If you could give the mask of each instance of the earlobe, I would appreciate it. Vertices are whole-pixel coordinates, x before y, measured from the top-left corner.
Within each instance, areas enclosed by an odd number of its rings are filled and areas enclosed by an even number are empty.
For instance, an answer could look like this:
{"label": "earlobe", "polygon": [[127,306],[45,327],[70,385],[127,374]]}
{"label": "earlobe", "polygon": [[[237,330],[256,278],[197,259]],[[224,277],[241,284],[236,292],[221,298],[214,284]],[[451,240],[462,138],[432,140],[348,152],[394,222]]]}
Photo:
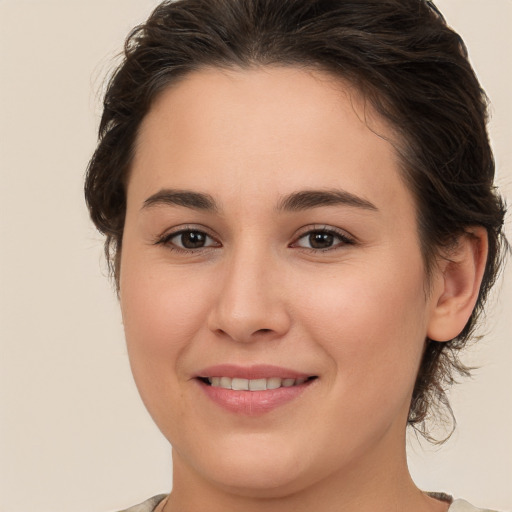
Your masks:
{"label": "earlobe", "polygon": [[459,237],[456,247],[448,252],[439,262],[438,267],[437,285],[432,295],[433,306],[426,335],[431,339],[437,341],[448,341],[458,336],[466,324],[473,310],[477,300],[487,260],[488,246],[487,231],[482,227],[472,227]]}

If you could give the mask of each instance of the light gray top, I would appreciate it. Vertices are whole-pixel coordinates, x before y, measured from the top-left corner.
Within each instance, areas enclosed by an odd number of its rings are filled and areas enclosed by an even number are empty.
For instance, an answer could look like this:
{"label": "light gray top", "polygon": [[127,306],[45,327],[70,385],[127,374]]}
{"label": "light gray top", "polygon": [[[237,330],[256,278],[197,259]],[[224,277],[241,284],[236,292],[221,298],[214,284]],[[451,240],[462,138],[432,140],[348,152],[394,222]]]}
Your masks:
{"label": "light gray top", "polygon": [[[158,505],[166,496],[165,494],[161,494],[153,497],[149,499],[142,503],[121,511],[119,512],[153,512]],[[457,499],[452,502],[448,512],[496,512],[489,509],[484,509],[475,507],[466,501],[462,499]]]}
{"label": "light gray top", "polygon": [[458,499],[453,501],[450,507],[448,512],[496,512],[489,509],[483,509],[475,507],[466,501],[462,499]]}

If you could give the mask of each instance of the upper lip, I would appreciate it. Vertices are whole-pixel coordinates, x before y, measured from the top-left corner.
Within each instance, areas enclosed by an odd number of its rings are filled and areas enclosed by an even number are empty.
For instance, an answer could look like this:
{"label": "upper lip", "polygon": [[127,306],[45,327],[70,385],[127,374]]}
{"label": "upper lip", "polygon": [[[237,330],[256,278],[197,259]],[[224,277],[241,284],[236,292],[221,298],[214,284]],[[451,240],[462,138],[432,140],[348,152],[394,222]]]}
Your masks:
{"label": "upper lip", "polygon": [[262,364],[247,366],[242,366],[230,364],[219,364],[202,369],[197,375],[198,378],[219,377],[241,378],[250,380],[277,377],[285,379],[288,378],[292,379],[307,378],[315,375],[305,373],[295,370],[278,366]]}

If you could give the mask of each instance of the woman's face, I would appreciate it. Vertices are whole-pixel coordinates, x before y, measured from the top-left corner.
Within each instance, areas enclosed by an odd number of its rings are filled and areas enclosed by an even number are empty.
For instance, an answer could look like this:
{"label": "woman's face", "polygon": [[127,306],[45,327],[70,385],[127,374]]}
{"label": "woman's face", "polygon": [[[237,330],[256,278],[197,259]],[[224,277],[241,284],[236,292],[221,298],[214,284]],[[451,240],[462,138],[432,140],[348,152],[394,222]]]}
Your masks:
{"label": "woman's face", "polygon": [[141,126],[127,192],[127,212],[121,263],[120,296],[129,354],[134,377],[147,408],[174,448],[175,473],[192,475],[222,487],[249,494],[275,496],[365,466],[376,469],[401,457],[410,399],[434,305],[435,292],[427,295],[413,199],[400,177],[397,155],[387,139],[394,135],[352,88],[319,72],[285,68],[262,68],[242,71],[203,70],[194,73],[161,94]]}

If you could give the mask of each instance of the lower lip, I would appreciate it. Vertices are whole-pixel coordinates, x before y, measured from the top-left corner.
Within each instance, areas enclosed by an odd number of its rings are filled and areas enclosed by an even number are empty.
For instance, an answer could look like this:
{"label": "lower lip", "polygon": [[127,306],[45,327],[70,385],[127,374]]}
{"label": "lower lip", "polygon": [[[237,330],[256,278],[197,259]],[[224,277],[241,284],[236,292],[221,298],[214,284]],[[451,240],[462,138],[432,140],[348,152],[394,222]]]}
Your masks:
{"label": "lower lip", "polygon": [[220,387],[215,387],[198,380],[198,382],[205,393],[212,401],[226,410],[231,412],[248,416],[254,416],[269,412],[290,402],[301,395],[313,382],[313,380],[306,381],[302,384],[294,386],[277,388],[272,390],[254,391],[243,391],[231,390]]}

